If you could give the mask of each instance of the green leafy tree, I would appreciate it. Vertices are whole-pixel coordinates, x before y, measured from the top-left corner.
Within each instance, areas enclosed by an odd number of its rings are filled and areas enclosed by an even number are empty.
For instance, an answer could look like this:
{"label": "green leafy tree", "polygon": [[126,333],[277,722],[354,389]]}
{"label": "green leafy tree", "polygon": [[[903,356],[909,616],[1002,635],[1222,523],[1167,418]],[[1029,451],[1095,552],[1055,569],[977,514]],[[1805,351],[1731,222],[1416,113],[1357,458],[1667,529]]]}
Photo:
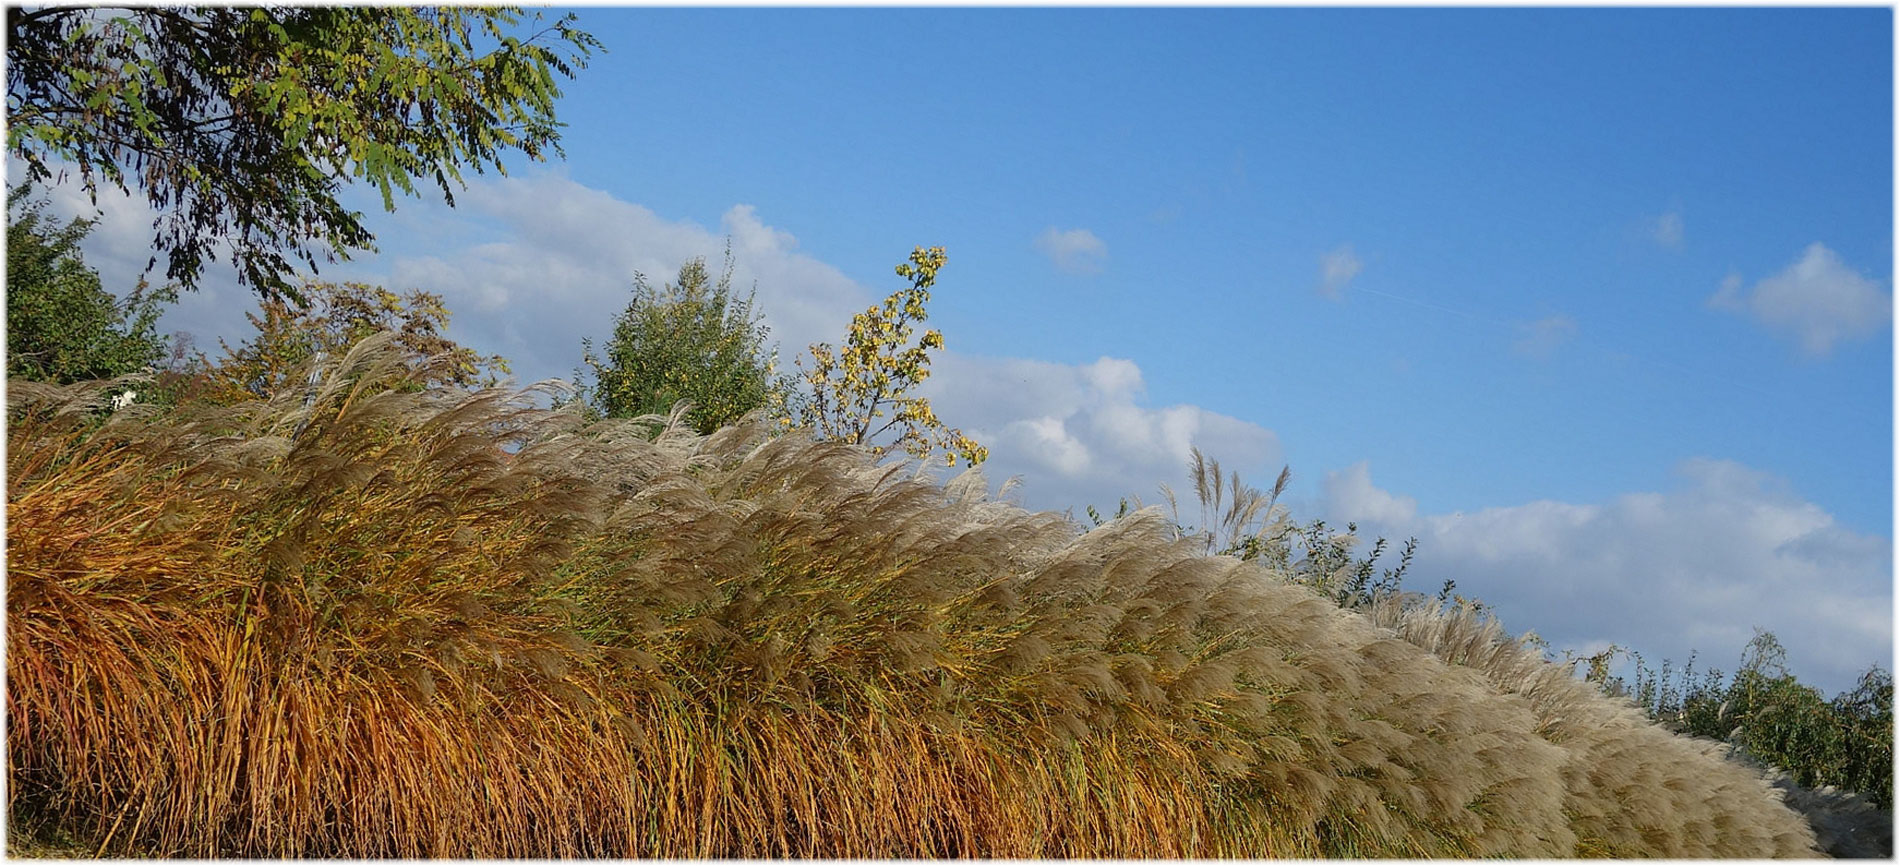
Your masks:
{"label": "green leafy tree", "polygon": [[[1728,689],[1726,723],[1734,727],[1729,736],[1745,751],[1766,763],[1782,768],[1804,786],[1836,785],[1862,791],[1880,805],[1891,806],[1892,769],[1891,678],[1885,676],[1884,693],[1880,682],[1884,673],[1876,669],[1862,679],[1863,702],[1874,711],[1871,718],[1855,718],[1856,701],[1849,695],[1837,702],[1826,701],[1818,690],[1799,682],[1785,667],[1785,652],[1771,632],[1759,632],[1745,651],[1742,665]],[[1885,729],[1873,738],[1864,736],[1869,728],[1879,729],[1879,709],[1885,704]]]}
{"label": "green leafy tree", "polygon": [[945,346],[941,331],[928,330],[912,345],[915,324],[927,319],[926,306],[938,272],[948,260],[942,247],[918,248],[894,271],[912,283],[854,317],[842,349],[834,349],[828,342],[810,345],[811,368],[800,367],[811,393],[789,413],[788,423],[810,429],[818,436],[868,446],[881,455],[898,449],[922,459],[941,449],[947,466],[962,460],[971,467],[987,459],[989,450],[957,429],[948,427],[936,417],[927,400],[911,392],[929,376],[929,351]]}
{"label": "green leafy tree", "polygon": [[78,246],[93,228],[93,221],[77,219],[63,223],[44,214],[45,201],[29,201],[23,187],[8,192],[6,302],[7,376],[62,383],[114,378],[155,364],[166,356],[167,342],[156,333],[156,323],[165,305],[176,298],[170,290],[149,291],[143,283],[123,302],[103,288],[99,275],[84,262]]}
{"label": "green leafy tree", "polygon": [[414,195],[418,180],[438,186],[450,204],[464,168],[505,172],[503,158],[516,152],[536,161],[559,151],[555,74],[570,77],[599,43],[565,16],[547,25],[537,13],[526,38],[515,36],[521,15],[511,9],[380,6],[162,7],[106,8],[58,5],[7,8],[8,149],[37,181],[71,165],[94,198],[101,182],[141,194],[158,211],[152,264],[165,254],[169,279],[194,288],[205,263],[227,244],[242,281],[266,296],[298,294],[287,280],[295,257],[315,269],[314,243],[332,258],[375,247],[361,216],[337,201],[343,186],[356,180],[375,186],[391,209],[395,190]]}
{"label": "green leafy tree", "polygon": [[310,302],[301,309],[282,297],[262,299],[259,312],[247,314],[257,333],[235,348],[220,340],[224,357],[204,371],[209,383],[203,390],[206,399],[224,403],[269,394],[301,384],[304,364],[320,352],[335,357],[369,336],[384,331],[395,332],[395,342],[417,363],[436,359],[422,385],[493,386],[509,371],[508,362],[498,355],[483,356],[443,335],[451,314],[438,295],[414,290],[402,296],[381,287],[363,284],[307,281],[298,292]]}
{"label": "green leafy tree", "polygon": [[785,385],[773,377],[777,354],[764,349],[768,331],[753,314],[753,295],[735,299],[731,291],[732,261],[729,251],[720,278],[713,280],[703,258],[695,258],[681,267],[676,280],[656,289],[641,275],[636,274],[632,300],[619,316],[603,354],[596,354],[591,341],[584,343],[584,361],[592,374],[591,407],[605,417],[619,418],[667,413],[678,400],[691,400],[690,423],[703,434],[715,431],[754,409],[782,404]]}

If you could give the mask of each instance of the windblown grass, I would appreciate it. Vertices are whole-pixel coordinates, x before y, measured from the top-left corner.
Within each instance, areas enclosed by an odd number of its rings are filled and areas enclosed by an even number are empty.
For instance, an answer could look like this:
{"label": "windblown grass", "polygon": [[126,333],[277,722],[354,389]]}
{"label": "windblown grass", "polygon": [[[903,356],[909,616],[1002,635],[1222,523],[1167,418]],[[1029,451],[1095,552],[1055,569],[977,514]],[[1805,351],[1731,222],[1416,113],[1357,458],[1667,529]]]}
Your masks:
{"label": "windblown grass", "polygon": [[1635,720],[1604,715],[1604,731],[1552,711],[1539,692],[1440,658],[1256,566],[1203,554],[1149,510],[1080,535],[1062,518],[986,501],[974,474],[937,485],[842,446],[772,435],[755,419],[702,438],[674,418],[584,426],[575,414],[531,408],[522,395],[399,387],[421,377],[374,339],[323,371],[320,388],[229,407],[123,411],[97,421],[96,389],[8,383],[8,810],[50,819],[103,852],[221,856],[689,857],[1763,856],[1809,853],[1813,835],[1756,780],[1731,780],[1718,757]]}
{"label": "windblown grass", "polygon": [[[1789,806],[1806,819],[1816,835],[1818,846],[1831,857],[1865,859],[1892,859],[1894,855],[1893,835],[1894,825],[1891,809],[1877,807],[1857,794],[1828,786],[1812,789],[1801,786],[1785,772],[1772,767],[1761,767],[1761,776],[1783,793]],[[1748,763],[1747,756],[1737,751],[1730,754],[1730,759]]]}
{"label": "windblown grass", "polygon": [[[1479,670],[1497,689],[1529,699],[1545,737],[1566,745],[1569,758],[1563,771],[1569,808],[1585,847],[1625,858],[1658,852],[1671,857],[1704,856],[1709,838],[1728,838],[1763,851],[1796,852],[1813,841],[1784,822],[1737,821],[1737,816],[1753,813],[1765,798],[1783,799],[1810,823],[1826,850],[1866,856],[1880,844],[1882,818],[1859,800],[1833,792],[1804,790],[1780,772],[1753,764],[1727,743],[1670,734],[1627,699],[1609,697],[1592,684],[1576,679],[1567,666],[1548,663],[1539,649],[1506,635],[1500,622],[1470,604],[1453,607],[1422,606],[1391,597],[1371,607],[1371,619],[1448,662]],[[1604,802],[1605,786],[1614,797]]]}

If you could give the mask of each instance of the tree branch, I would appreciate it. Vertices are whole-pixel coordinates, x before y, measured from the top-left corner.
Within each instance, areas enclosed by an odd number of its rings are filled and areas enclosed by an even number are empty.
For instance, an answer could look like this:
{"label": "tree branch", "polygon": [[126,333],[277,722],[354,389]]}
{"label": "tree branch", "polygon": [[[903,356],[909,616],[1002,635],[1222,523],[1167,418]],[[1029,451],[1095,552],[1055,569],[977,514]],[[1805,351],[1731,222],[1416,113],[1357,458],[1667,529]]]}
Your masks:
{"label": "tree branch", "polygon": [[11,17],[10,23],[16,26],[33,23],[41,19],[104,7],[95,7],[83,5],[48,6],[32,12],[9,11],[14,13]]}

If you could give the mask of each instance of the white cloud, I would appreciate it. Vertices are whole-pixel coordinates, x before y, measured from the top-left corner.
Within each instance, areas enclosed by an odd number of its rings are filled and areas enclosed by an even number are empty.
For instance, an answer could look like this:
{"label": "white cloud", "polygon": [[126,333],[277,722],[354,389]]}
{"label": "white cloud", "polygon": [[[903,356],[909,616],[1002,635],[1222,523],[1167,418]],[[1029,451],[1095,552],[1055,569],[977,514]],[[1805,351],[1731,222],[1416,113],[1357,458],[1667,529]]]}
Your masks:
{"label": "white cloud", "polygon": [[1521,335],[1513,344],[1513,351],[1521,355],[1540,360],[1548,359],[1575,334],[1577,327],[1573,319],[1560,315],[1547,317],[1534,322],[1517,325]]}
{"label": "white cloud", "polygon": [[1891,299],[1880,283],[1849,268],[1835,252],[1818,242],[1809,245],[1800,259],[1776,275],[1760,280],[1749,291],[1742,291],[1743,278],[1732,273],[1706,302],[1711,308],[1750,315],[1764,327],[1797,340],[1804,351],[1814,357],[1829,354],[1837,343],[1867,338],[1886,330],[1891,324]]}
{"label": "white cloud", "polygon": [[1036,238],[1035,245],[1058,269],[1073,273],[1094,273],[1101,271],[1101,263],[1107,254],[1106,244],[1087,229],[1077,228],[1064,231],[1051,226]]}
{"label": "white cloud", "polygon": [[1141,404],[1146,384],[1134,361],[1104,357],[1085,365],[962,355],[952,352],[941,357],[925,390],[939,414],[990,447],[992,456],[983,468],[993,483],[1020,474],[1024,504],[1031,508],[1061,510],[1092,505],[1111,512],[1120,497],[1135,497],[1150,505],[1158,502],[1157,487],[1164,482],[1181,489],[1192,446],[1245,474],[1260,476],[1281,453],[1275,433],[1254,424],[1188,404],[1149,409]]}
{"label": "white cloud", "polygon": [[[96,219],[97,224],[87,239],[85,251],[88,264],[92,265],[95,257],[101,260],[99,265],[111,265],[118,272],[109,283],[135,283],[153,257],[151,243],[154,235],[151,225],[155,214],[144,201],[102,183],[95,204],[76,181],[50,187],[46,191],[48,214],[64,218],[82,217]],[[160,261],[151,277],[161,282],[165,264]],[[102,282],[106,276],[102,269]]]}
{"label": "white cloud", "polygon": [[1543,501],[1455,514],[1417,514],[1415,501],[1375,487],[1364,462],[1327,476],[1324,485],[1323,516],[1340,524],[1357,520],[1363,537],[1421,538],[1407,585],[1419,591],[1435,591],[1445,578],[1455,579],[1461,592],[1495,605],[1511,630],[1535,629],[1559,649],[1599,648],[1610,643],[1639,650],[1653,666],[1666,657],[1681,663],[1691,649],[1699,651],[1698,666],[1730,669],[1757,625],[1775,632],[1789,650],[1791,667],[1803,680],[1833,693],[1849,688],[1859,671],[1892,658],[1892,543],[1888,537],[1861,534],[1841,526],[1822,508],[1797,496],[1778,478],[1733,462],[1693,458],[1678,466],[1679,485],[1667,492],[1634,492],[1597,505]]}
{"label": "white cloud", "polygon": [[1680,250],[1684,244],[1684,222],[1680,212],[1673,210],[1663,214],[1655,220],[1652,229],[1652,237],[1657,244],[1670,250]]}
{"label": "white cloud", "polygon": [[1416,499],[1397,496],[1371,485],[1368,461],[1361,461],[1343,471],[1328,473],[1323,483],[1323,494],[1329,513],[1353,515],[1347,520],[1394,525],[1409,525],[1416,516]]}
{"label": "white cloud", "polygon": [[[46,194],[48,216],[62,220],[80,218],[97,220],[80,247],[87,266],[99,273],[102,287],[122,297],[131,294],[142,277],[154,285],[167,284],[165,259],[154,260],[152,245],[156,213],[145,200],[102,183],[95,202],[86,194],[73,170],[64,182],[35,186]],[[218,261],[205,261],[196,291],[181,293],[180,300],[162,315],[157,327],[163,335],[185,330],[198,338],[197,348],[217,357],[218,336],[230,336],[234,341],[249,331],[245,313],[255,309],[255,293],[238,285],[237,271],[230,263],[229,247],[217,246],[212,249]],[[24,172],[10,159],[9,170],[16,177]]]}
{"label": "white cloud", "polygon": [[1347,285],[1362,271],[1362,263],[1356,256],[1351,245],[1346,244],[1330,252],[1323,254],[1320,259],[1320,270],[1321,274],[1320,291],[1327,298],[1340,299]]}
{"label": "white cloud", "polygon": [[870,293],[832,266],[800,253],[792,233],[765,224],[751,205],[735,205],[724,214],[716,231],[687,220],[667,220],[640,206],[552,173],[471,183],[452,212],[444,208],[412,218],[461,222],[457,234],[476,235],[484,225],[498,239],[439,251],[394,251],[381,257],[385,283],[441,293],[456,315],[452,334],[465,343],[509,356],[523,380],[569,376],[579,359],[581,339],[606,340],[614,317],[626,307],[636,272],[656,283],[672,279],[685,261],[701,256],[717,269],[729,237],[734,259],[733,286],[742,292],[757,288],[756,305],[787,367],[809,342],[840,339],[852,314],[871,302]]}

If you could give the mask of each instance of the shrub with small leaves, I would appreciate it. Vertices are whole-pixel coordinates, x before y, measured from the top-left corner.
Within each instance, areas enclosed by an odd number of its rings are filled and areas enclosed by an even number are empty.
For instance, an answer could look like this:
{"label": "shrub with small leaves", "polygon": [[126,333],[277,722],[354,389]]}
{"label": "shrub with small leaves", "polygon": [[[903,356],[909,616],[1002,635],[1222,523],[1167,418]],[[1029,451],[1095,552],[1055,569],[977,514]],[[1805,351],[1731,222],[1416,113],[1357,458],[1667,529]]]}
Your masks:
{"label": "shrub with small leaves", "polygon": [[693,404],[687,415],[696,431],[709,434],[753,410],[782,404],[788,384],[775,377],[776,355],[764,347],[767,330],[753,313],[753,297],[734,298],[731,291],[732,259],[728,249],[723,271],[715,283],[702,257],[683,264],[676,280],[657,289],[636,273],[633,297],[615,322],[613,334],[601,354],[596,354],[590,341],[584,344],[584,360],[594,381],[587,390],[591,409],[605,418],[624,418],[667,414],[678,400]]}
{"label": "shrub with small leaves", "polygon": [[[1800,682],[1787,668],[1785,650],[1772,632],[1759,631],[1745,648],[1738,671],[1731,678],[1712,668],[1697,676],[1694,653],[1679,669],[1666,658],[1658,670],[1648,667],[1639,653],[1614,647],[1591,658],[1591,679],[1610,695],[1627,696],[1654,719],[1682,733],[1728,742],[1756,761],[1785,772],[1804,787],[1832,786],[1862,795],[1878,806],[1891,809],[1893,776],[1892,675],[1876,665],[1864,673],[1853,690],[1828,701],[1819,690]],[[1616,653],[1627,655],[1634,663],[1627,677],[1609,675],[1609,662]]]}
{"label": "shrub with small leaves", "polygon": [[123,303],[103,287],[98,272],[85,264],[78,246],[95,226],[92,220],[75,219],[63,223],[44,214],[45,200],[30,200],[23,185],[8,193],[6,308],[7,375],[14,377],[63,383],[119,377],[156,363],[165,355],[166,343],[155,331],[163,306],[176,299],[175,290],[149,291],[143,283]]}

